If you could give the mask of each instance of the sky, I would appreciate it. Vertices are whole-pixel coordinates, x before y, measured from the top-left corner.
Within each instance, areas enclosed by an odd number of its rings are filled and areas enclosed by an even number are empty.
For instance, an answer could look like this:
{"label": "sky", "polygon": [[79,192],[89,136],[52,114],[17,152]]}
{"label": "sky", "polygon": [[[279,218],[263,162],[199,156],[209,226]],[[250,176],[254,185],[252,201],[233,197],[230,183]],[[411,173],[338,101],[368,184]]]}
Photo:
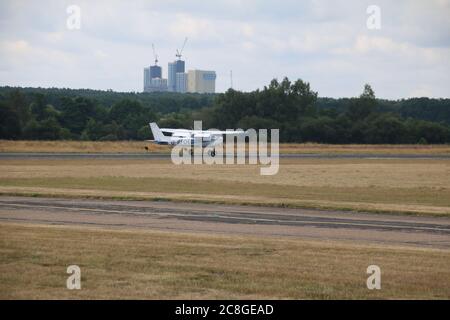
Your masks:
{"label": "sky", "polygon": [[[154,63],[152,47],[154,43],[163,71],[163,76],[167,78],[167,63],[175,60],[176,49],[180,49],[185,38],[189,38],[182,54],[188,69],[214,70],[217,74],[216,92],[225,92],[231,85],[230,73],[232,69],[234,89],[246,91],[261,89],[274,78],[280,79],[287,77],[293,81],[299,78],[311,84],[311,88],[322,97],[352,97],[360,94],[365,83],[370,83],[378,98],[395,99],[424,96],[450,98],[450,0],[298,0],[268,1],[244,0],[178,1],[172,0],[88,1],[42,0],[38,1],[0,0],[0,86],[83,88],[120,91],[143,91],[143,68]],[[73,11],[67,11],[72,4],[80,9],[80,28],[73,28]],[[367,10],[370,5],[376,5],[379,11]]]}

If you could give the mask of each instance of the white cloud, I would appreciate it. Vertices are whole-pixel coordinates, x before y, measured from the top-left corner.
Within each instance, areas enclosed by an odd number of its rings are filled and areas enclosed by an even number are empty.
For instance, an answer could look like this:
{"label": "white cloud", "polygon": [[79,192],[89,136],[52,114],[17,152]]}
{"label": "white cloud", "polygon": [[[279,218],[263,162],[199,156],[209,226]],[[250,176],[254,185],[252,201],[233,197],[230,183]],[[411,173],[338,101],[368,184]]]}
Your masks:
{"label": "white cloud", "polygon": [[427,85],[419,85],[418,87],[413,90],[410,94],[411,97],[426,97],[433,96],[433,90],[431,86]]}
{"label": "white cloud", "polygon": [[243,36],[248,37],[253,37],[255,34],[254,27],[248,24],[244,24],[241,28],[241,32]]}
{"label": "white cloud", "polygon": [[183,53],[188,68],[211,69],[218,71],[217,88],[222,92],[229,87],[229,71],[233,70],[234,88],[249,90],[263,87],[274,77],[302,78],[307,81],[323,96],[351,96],[359,94],[365,81],[372,83],[379,96],[389,98],[406,97],[418,93],[449,97],[448,84],[450,80],[450,24],[448,20],[450,0],[422,1],[418,0],[398,1],[378,0],[382,16],[382,28],[378,31],[366,30],[366,11],[369,1],[330,0],[286,1],[281,4],[276,1],[237,0],[229,1],[218,0],[207,2],[198,0],[186,1],[97,1],[77,0],[82,16],[82,30],[69,31],[66,27],[66,7],[73,3],[69,1],[46,0],[38,2],[5,0],[0,3],[0,85],[84,87],[125,91],[140,91],[142,87],[142,68],[153,62],[151,44],[155,43],[161,64],[167,73],[167,63],[175,58],[175,50],[181,46],[185,37],[190,38]]}
{"label": "white cloud", "polygon": [[216,32],[214,24],[210,21],[206,19],[200,18],[196,18],[190,15],[186,14],[176,14],[174,18],[172,23],[168,26],[171,36],[178,37],[181,35],[185,35],[188,37],[196,39],[207,39],[213,37],[217,37],[218,33]]}
{"label": "white cloud", "polygon": [[418,67],[426,65],[434,65],[438,64],[448,68],[449,66],[449,62],[448,58],[450,53],[450,48],[440,47],[430,48],[432,47],[422,47],[406,42],[397,42],[390,38],[377,36],[359,35],[354,42],[353,46],[333,49],[332,52],[336,54],[349,55],[355,55],[376,56],[395,61],[401,64],[407,62],[416,63]]}

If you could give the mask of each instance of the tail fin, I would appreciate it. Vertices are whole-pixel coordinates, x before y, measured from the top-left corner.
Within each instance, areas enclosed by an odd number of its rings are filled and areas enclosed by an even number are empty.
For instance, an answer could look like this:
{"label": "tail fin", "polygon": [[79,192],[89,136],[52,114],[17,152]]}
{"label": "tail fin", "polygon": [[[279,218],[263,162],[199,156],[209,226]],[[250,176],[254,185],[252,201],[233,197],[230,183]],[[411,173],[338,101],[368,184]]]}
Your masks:
{"label": "tail fin", "polygon": [[164,135],[158,126],[155,122],[153,122],[149,124],[153,135],[156,142],[167,142],[168,140],[169,139],[165,136]]}

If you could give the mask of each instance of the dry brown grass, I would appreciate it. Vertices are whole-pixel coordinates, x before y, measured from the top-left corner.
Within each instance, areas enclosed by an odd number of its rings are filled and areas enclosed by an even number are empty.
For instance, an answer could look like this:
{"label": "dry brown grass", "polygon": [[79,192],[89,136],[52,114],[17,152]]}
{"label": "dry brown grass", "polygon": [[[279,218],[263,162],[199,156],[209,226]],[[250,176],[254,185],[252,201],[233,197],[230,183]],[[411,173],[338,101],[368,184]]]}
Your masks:
{"label": "dry brown grass", "polygon": [[423,214],[450,215],[450,160],[392,159],[282,159],[279,174],[272,176],[260,176],[258,165],[191,165],[175,166],[168,160],[29,160],[0,160],[0,192],[12,194],[35,194],[61,196],[83,196],[140,199],[159,199],[213,202],[295,206]]}
{"label": "dry brown grass", "polygon": [[[87,153],[144,153],[148,152],[157,153],[170,153],[170,147],[158,145],[145,141],[107,141],[103,142],[95,141],[18,141],[0,140],[0,152],[64,152]],[[282,143],[280,146],[280,152],[285,154],[302,153],[337,154],[350,154],[354,153],[375,154],[450,154],[450,145],[335,145],[311,143],[296,144]],[[147,145],[148,151],[144,149]]]}
{"label": "dry brown grass", "polygon": [[[450,255],[449,251],[375,246],[269,238],[263,239],[247,236],[228,236],[188,234],[133,230],[134,231],[54,226],[22,225],[2,223],[0,227],[0,299],[96,299],[100,298],[111,299],[193,299],[235,299],[276,299],[280,298],[297,299],[450,299],[450,270],[448,266]],[[382,273],[382,290],[368,290],[366,286],[366,268],[373,263],[381,267]],[[73,264],[81,266],[82,290],[69,290],[65,288],[67,276],[66,267]]]}
{"label": "dry brown grass", "polygon": [[285,154],[296,153],[308,153],[331,154],[450,154],[450,145],[373,145],[361,144],[363,145],[355,144],[337,145],[329,144],[307,143],[300,144],[294,143],[291,144],[288,143],[284,144],[280,144],[280,152]]}
{"label": "dry brown grass", "polygon": [[20,141],[0,140],[0,152],[62,152],[85,153],[146,153],[145,146],[149,148],[148,152],[165,153],[169,150],[167,147],[143,141],[60,141]]}

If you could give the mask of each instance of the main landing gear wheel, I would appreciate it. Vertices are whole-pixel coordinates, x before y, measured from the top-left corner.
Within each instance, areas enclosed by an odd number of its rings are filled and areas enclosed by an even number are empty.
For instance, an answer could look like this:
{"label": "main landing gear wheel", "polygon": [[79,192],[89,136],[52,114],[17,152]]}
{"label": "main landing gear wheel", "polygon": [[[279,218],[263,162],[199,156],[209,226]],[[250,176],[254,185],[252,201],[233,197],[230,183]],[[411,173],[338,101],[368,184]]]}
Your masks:
{"label": "main landing gear wheel", "polygon": [[211,157],[215,157],[216,153],[215,149],[214,148],[213,150],[208,152],[208,153]]}

